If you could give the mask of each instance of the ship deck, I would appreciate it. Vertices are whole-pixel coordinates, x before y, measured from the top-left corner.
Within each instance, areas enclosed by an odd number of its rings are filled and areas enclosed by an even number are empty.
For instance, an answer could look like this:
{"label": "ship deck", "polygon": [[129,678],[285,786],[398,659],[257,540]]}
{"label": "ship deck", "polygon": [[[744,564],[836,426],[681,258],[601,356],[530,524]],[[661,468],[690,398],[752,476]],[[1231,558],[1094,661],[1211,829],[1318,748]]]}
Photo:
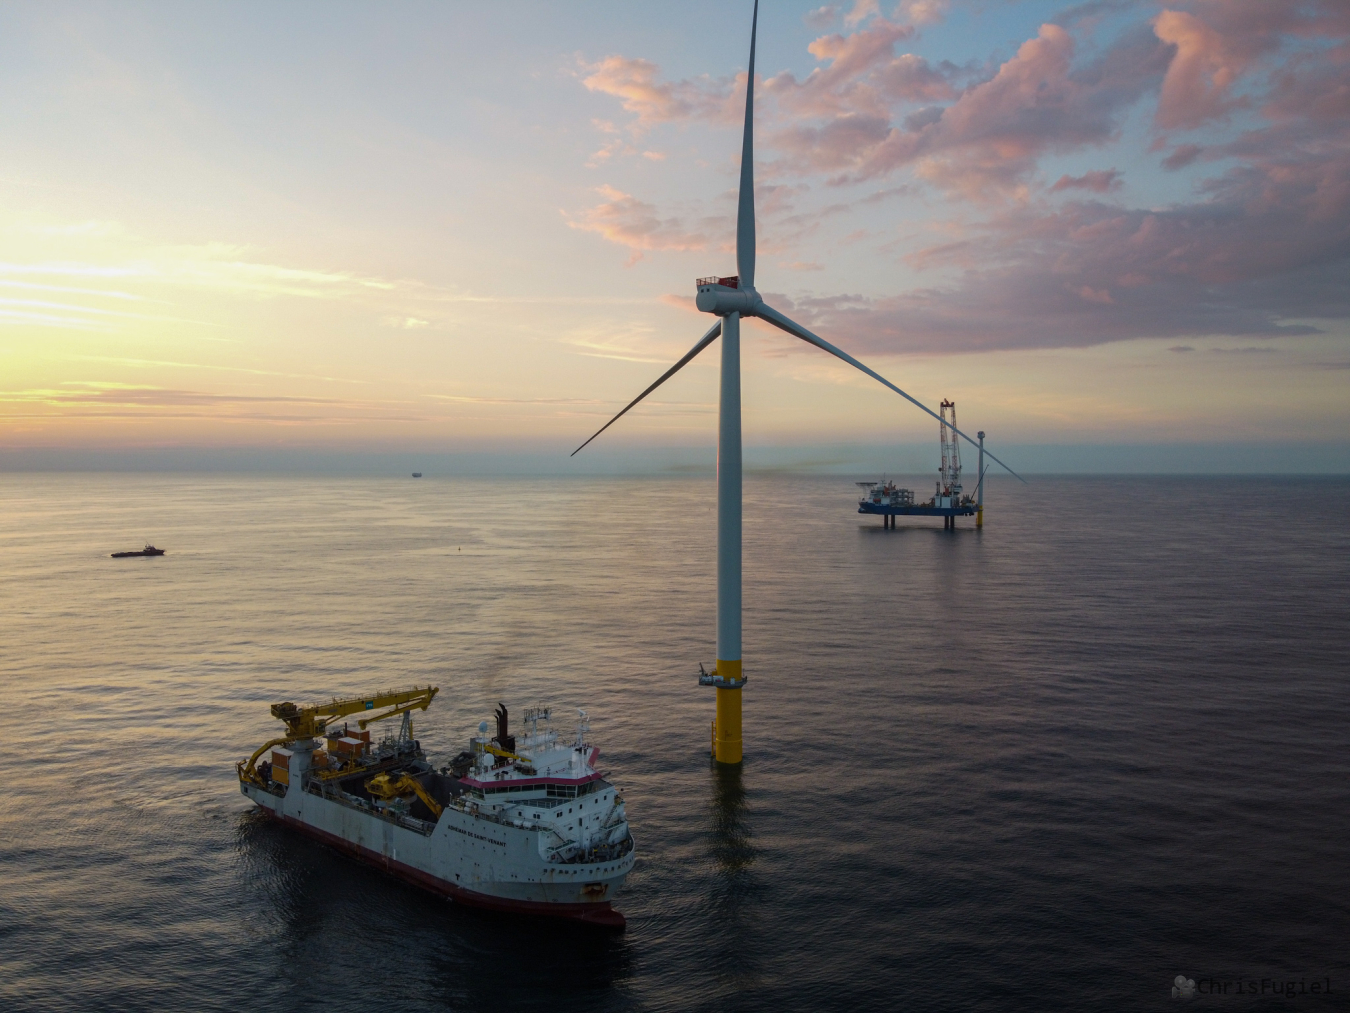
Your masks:
{"label": "ship deck", "polygon": [[968,504],[952,507],[940,507],[922,504],[906,505],[877,504],[869,502],[864,502],[859,505],[858,513],[888,516],[926,516],[941,517],[972,516],[977,513],[978,505]]}

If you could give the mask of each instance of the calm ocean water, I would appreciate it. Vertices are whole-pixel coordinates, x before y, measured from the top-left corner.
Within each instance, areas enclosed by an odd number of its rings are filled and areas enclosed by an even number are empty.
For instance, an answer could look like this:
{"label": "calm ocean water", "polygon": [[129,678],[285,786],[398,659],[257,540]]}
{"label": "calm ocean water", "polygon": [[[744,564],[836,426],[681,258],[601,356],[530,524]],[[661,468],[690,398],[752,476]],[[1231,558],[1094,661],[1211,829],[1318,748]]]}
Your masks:
{"label": "calm ocean water", "polygon": [[[1346,1008],[1350,979],[1350,480],[991,479],[986,529],[944,533],[934,521],[891,532],[856,514],[856,488],[845,478],[753,477],[746,487],[746,763],[739,773],[712,770],[707,756],[713,692],[696,686],[697,663],[714,659],[713,479],[647,480],[298,479],[207,476],[0,475],[0,704],[7,721],[0,812],[0,1003],[6,1010],[989,1010],[1121,1010],[1167,1008],[1173,978],[1331,982],[1333,995],[1198,997],[1225,1009]],[[429,680],[443,691],[416,731],[432,754],[452,755],[496,703],[587,708],[611,778],[624,789],[641,857],[617,905],[630,920],[620,936],[462,909],[422,894],[261,820],[238,791],[232,763],[275,732],[268,704]],[[149,539],[170,552],[164,559],[108,559]]]}

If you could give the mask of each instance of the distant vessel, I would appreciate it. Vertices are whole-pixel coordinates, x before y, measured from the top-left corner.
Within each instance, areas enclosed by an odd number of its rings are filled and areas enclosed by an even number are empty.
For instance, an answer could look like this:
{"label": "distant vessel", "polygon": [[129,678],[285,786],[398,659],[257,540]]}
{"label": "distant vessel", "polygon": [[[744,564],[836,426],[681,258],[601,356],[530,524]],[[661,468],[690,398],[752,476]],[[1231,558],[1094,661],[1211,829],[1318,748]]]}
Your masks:
{"label": "distant vessel", "polygon": [[[303,708],[289,702],[272,705],[272,715],[286,723],[287,734],[264,744],[237,766],[241,791],[279,822],[417,886],[460,903],[620,927],[626,922],[610,901],[632,869],[635,856],[622,796],[594,767],[599,751],[587,742],[588,718],[582,710],[574,742],[564,742],[549,727],[549,709],[526,711],[527,735],[510,736],[505,705],[496,711],[496,735],[489,738],[487,721],[449,765],[435,771],[412,734],[411,710],[426,709],[438,690],[433,686],[334,700],[329,704]],[[372,744],[367,724],[403,714],[399,735]],[[386,707],[387,711],[358,719],[359,732],[338,724],[343,718]],[[258,761],[270,749],[270,760]]]}
{"label": "distant vessel", "polygon": [[164,555],[166,550],[156,548],[152,545],[147,543],[142,550],[133,551],[115,552],[111,554],[111,558],[120,558],[150,556],[160,556]]}
{"label": "distant vessel", "polygon": [[900,488],[892,481],[887,480],[879,482],[866,481],[855,483],[867,491],[859,502],[859,513],[875,514],[883,516],[883,525],[893,527],[895,516],[940,516],[944,518],[944,527],[951,527],[954,517],[976,515],[980,508],[978,502],[968,495],[962,495],[959,485],[954,493],[939,486],[933,498],[924,503],[915,503],[913,490]]}
{"label": "distant vessel", "polygon": [[412,475],[413,478],[421,478],[423,474],[422,472],[413,472]]}
{"label": "distant vessel", "polygon": [[894,529],[896,516],[943,516],[945,530],[955,530],[956,516],[975,516],[977,529],[983,526],[983,480],[986,470],[984,462],[984,431],[978,432],[979,474],[975,497],[963,494],[959,448],[955,435],[956,423],[954,402],[944,399],[940,406],[940,425],[939,430],[941,457],[940,476],[933,498],[925,503],[916,503],[913,490],[900,488],[890,481],[855,483],[867,491],[859,502],[859,513],[881,515],[884,527]]}

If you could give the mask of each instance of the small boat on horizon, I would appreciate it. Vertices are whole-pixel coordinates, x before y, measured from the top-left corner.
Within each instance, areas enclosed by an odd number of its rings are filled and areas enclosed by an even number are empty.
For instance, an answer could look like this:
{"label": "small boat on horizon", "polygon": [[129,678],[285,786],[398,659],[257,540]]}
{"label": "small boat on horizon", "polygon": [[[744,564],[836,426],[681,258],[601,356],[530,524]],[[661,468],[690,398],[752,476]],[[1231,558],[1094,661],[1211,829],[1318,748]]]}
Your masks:
{"label": "small boat on horizon", "polygon": [[413,478],[422,478],[424,473],[420,472],[413,472],[412,475]]}
{"label": "small boat on horizon", "polygon": [[143,557],[160,556],[165,555],[166,550],[156,548],[151,544],[147,543],[142,550],[133,551],[115,552],[111,554],[111,558]]}

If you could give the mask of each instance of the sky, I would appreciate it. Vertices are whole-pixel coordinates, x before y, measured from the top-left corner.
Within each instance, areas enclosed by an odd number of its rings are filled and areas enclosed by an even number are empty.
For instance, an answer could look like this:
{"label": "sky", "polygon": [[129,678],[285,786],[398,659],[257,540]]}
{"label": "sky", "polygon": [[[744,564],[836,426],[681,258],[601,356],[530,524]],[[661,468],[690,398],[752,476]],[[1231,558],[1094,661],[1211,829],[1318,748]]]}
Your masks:
{"label": "sky", "polygon": [[[514,455],[559,461],[694,344],[710,324],[692,306],[696,277],[734,272],[734,217],[751,3],[63,3],[0,5],[0,465],[118,455],[264,454]],[[760,11],[756,93],[757,286],[768,300],[930,405],[955,400],[962,428],[988,430],[991,447],[1095,449],[1108,471],[1113,448],[1247,447],[1271,461],[1350,460],[1350,8],[1340,0],[1102,0],[1092,3],[855,0],[837,5],[765,1]],[[936,422],[845,364],[752,320],[743,327],[745,442],[778,460],[808,459],[822,447],[936,444]],[[708,351],[583,453],[629,468],[715,445],[718,354]]]}

